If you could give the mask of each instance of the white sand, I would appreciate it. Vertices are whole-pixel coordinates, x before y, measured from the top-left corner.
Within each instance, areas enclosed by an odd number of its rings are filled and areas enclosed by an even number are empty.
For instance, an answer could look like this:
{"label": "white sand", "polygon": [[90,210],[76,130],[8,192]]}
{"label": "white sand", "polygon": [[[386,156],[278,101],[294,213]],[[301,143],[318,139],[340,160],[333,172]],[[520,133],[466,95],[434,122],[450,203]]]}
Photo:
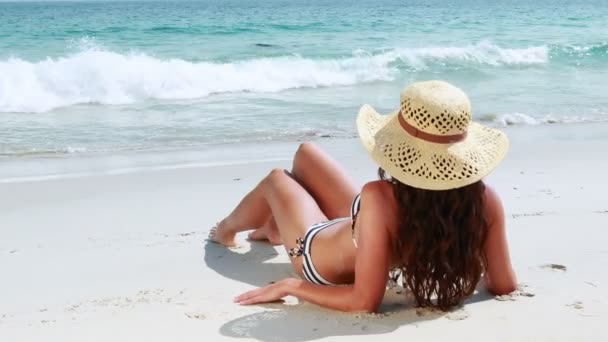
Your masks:
{"label": "white sand", "polygon": [[[444,314],[416,309],[402,300],[402,295],[388,293],[381,314],[360,316],[329,311],[289,298],[286,304],[244,307],[233,304],[231,299],[240,292],[292,275],[284,250],[242,240],[242,249],[228,250],[204,241],[209,228],[226,213],[271,167],[289,167],[289,161],[258,162],[236,165],[156,169],[113,175],[100,175],[100,164],[80,176],[36,181],[7,176],[7,170],[19,171],[19,164],[2,162],[4,181],[0,185],[0,341],[210,341],[249,338],[263,341],[360,340],[374,336],[378,341],[387,340],[594,341],[608,340],[608,333],[604,328],[608,322],[608,178],[608,125],[573,125],[511,130],[512,149],[506,161],[489,180],[501,193],[508,215],[509,238],[514,265],[524,294],[495,299],[483,290],[472,297],[463,308]],[[375,169],[356,140],[338,141],[325,140],[323,144],[348,166],[360,182],[375,178]],[[283,159],[297,144],[287,143],[255,156],[271,159]],[[56,165],[75,162],[51,160]],[[251,151],[241,151],[242,157],[251,155]]]}

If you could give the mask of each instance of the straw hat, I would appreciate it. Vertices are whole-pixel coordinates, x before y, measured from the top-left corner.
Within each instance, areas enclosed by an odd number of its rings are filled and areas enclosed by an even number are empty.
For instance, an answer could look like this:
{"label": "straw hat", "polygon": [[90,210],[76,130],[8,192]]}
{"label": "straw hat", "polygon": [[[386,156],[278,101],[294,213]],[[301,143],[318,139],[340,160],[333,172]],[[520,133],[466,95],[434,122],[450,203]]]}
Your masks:
{"label": "straw hat", "polygon": [[448,83],[441,81],[416,82],[402,91],[400,108],[398,112],[387,115],[380,115],[369,105],[365,105],[360,109],[357,119],[357,127],[362,143],[375,161],[394,178],[405,184],[418,188],[432,190],[446,190],[462,187],[476,182],[491,172],[505,156],[509,145],[506,135],[502,132],[471,121],[471,106],[468,98],[462,90]]}

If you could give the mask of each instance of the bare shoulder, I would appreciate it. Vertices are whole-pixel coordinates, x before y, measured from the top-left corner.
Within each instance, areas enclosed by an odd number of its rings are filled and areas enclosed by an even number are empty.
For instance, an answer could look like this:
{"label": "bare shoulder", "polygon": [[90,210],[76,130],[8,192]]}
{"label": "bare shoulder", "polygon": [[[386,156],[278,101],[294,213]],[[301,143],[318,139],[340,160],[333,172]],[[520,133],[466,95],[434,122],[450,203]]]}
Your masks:
{"label": "bare shoulder", "polygon": [[365,197],[375,202],[380,201],[382,202],[387,201],[394,201],[393,189],[390,183],[386,181],[378,180],[366,183],[363,187],[361,193],[362,201]]}
{"label": "bare shoulder", "polygon": [[386,181],[379,180],[366,183],[363,187],[361,193],[361,208],[369,212],[374,216],[376,221],[392,221],[390,222],[384,222],[390,225],[394,222],[389,218],[395,218],[398,209],[394,194],[392,185]]}

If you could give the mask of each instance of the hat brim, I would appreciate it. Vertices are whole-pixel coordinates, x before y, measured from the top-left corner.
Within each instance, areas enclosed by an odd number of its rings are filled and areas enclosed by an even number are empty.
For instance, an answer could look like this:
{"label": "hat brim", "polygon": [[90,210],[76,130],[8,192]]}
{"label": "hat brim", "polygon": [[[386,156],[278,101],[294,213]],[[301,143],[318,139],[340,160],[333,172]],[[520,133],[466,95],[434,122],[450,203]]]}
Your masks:
{"label": "hat brim", "polygon": [[359,111],[356,124],[361,142],[375,162],[391,176],[403,183],[418,188],[432,190],[446,190],[462,187],[477,182],[494,170],[505,156],[509,147],[509,142],[505,134],[501,131],[472,122],[468,126],[466,138],[459,142],[448,144],[441,144],[429,142],[415,137],[406,132],[398,122],[398,112],[382,115],[369,105],[363,105]]}

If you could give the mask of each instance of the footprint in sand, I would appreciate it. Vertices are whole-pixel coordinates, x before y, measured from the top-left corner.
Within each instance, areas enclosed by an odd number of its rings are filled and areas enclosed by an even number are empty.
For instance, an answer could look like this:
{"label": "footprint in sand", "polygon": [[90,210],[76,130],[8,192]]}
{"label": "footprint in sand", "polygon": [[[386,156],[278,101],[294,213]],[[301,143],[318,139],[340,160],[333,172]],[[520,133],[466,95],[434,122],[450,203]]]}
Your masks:
{"label": "footprint in sand", "polygon": [[563,265],[559,264],[549,263],[551,264],[545,264],[540,266],[540,267],[545,269],[556,270],[565,272],[567,271],[567,267]]}
{"label": "footprint in sand", "polygon": [[185,314],[188,318],[201,320],[205,320],[206,318],[206,316],[202,313],[185,313]]}
{"label": "footprint in sand", "polygon": [[518,284],[517,289],[511,293],[505,295],[495,296],[494,299],[500,301],[516,301],[518,297],[533,297],[536,295],[528,290],[527,291],[528,286],[525,284]]}
{"label": "footprint in sand", "polygon": [[469,317],[469,313],[461,307],[452,310],[446,313],[438,309],[432,308],[416,308],[416,315],[420,317],[433,317],[437,318],[445,314],[445,318],[455,321],[459,320],[463,320]]}
{"label": "footprint in sand", "polygon": [[572,309],[580,310],[584,309],[584,307],[583,302],[579,301],[576,301],[573,303],[565,305],[568,307],[574,308]]}
{"label": "footprint in sand", "polygon": [[520,217],[526,217],[539,216],[543,216],[547,213],[541,212],[533,212],[531,213],[524,213],[512,214],[512,218],[516,219]]}
{"label": "footprint in sand", "polygon": [[468,318],[469,317],[469,313],[462,308],[452,311],[446,315],[446,318],[450,320],[463,320]]}
{"label": "footprint in sand", "polygon": [[416,315],[420,317],[437,316],[439,316],[443,313],[440,310],[432,308],[417,308],[416,311]]}
{"label": "footprint in sand", "polygon": [[389,316],[393,314],[394,313],[362,313],[360,314],[356,314],[355,313],[354,318],[359,319],[381,319]]}

